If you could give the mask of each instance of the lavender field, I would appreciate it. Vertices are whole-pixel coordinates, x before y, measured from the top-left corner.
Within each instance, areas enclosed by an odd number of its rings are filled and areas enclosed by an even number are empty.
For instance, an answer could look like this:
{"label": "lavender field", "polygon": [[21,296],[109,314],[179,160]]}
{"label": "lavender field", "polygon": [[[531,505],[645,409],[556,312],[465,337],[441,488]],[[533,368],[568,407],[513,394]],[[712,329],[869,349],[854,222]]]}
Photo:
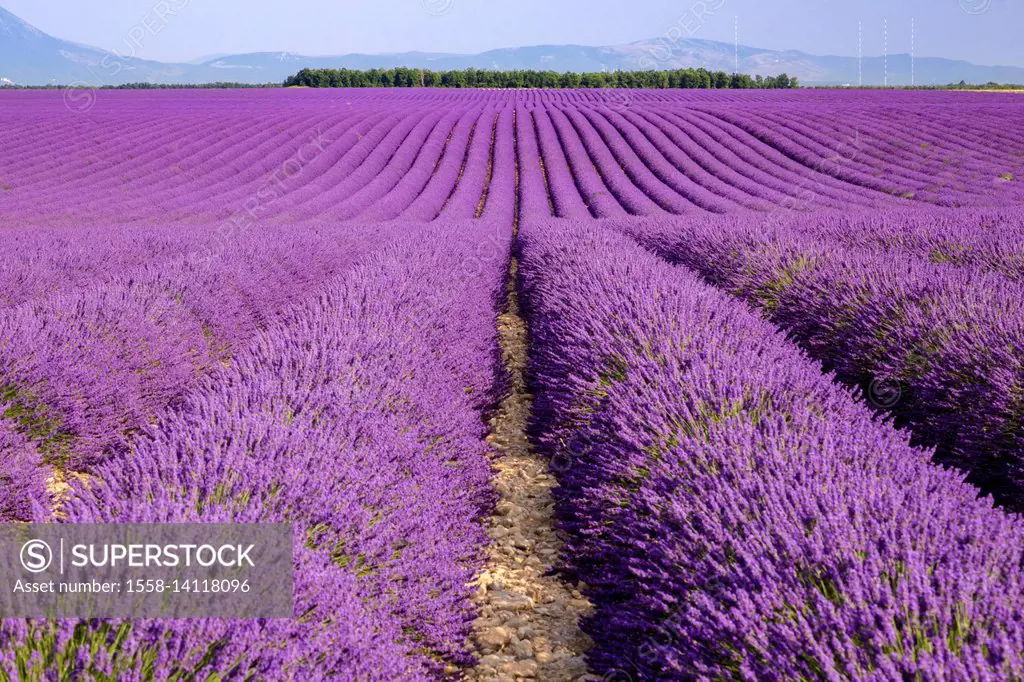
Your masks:
{"label": "lavender field", "polygon": [[93,91],[71,100],[62,92],[0,92],[0,523],[291,523],[294,529],[295,619],[1,620],[0,680],[1011,680],[1024,679],[1024,327],[1024,100],[1014,94],[894,91],[400,91],[330,90]]}

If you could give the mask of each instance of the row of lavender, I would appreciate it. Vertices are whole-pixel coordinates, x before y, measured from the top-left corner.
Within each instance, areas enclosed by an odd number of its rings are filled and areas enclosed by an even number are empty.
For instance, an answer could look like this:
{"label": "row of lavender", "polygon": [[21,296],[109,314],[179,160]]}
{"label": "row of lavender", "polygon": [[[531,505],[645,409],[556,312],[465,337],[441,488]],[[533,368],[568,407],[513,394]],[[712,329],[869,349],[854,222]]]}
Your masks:
{"label": "row of lavender", "polygon": [[961,111],[926,109],[922,111],[853,110],[838,117],[819,111],[809,111],[799,117],[785,111],[766,111],[755,114],[742,110],[706,112],[707,117],[716,118],[765,143],[795,161],[824,171],[838,179],[860,187],[931,204],[950,206],[971,205],[978,196],[1000,197],[1002,201],[1021,201],[1020,183],[1012,184],[1024,169],[1013,131],[999,127],[998,121],[981,116],[965,121]]}
{"label": "row of lavender", "polygon": [[823,212],[819,214],[782,214],[770,217],[767,223],[784,225],[803,234],[851,249],[908,253],[935,264],[946,264],[956,267],[973,267],[1000,274],[1017,282],[1024,282],[1024,212],[1018,204],[989,209],[930,210],[919,208],[873,212]]}
{"label": "row of lavender", "polygon": [[849,102],[842,93],[795,102],[785,98],[749,99],[746,105],[727,98],[710,107],[702,94],[679,94],[668,99],[633,92],[625,101],[588,93],[437,93],[359,92],[318,94],[279,91],[230,101],[215,93],[184,93],[169,101],[163,93],[136,93],[131,103],[109,92],[124,108],[70,117],[59,94],[19,99],[21,105],[0,113],[0,225],[133,222],[362,220],[447,220],[471,217],[488,193],[489,170],[504,136],[519,136],[523,169],[545,176],[547,215],[608,217],[772,209],[778,207],[886,207],[904,203],[985,206],[1024,200],[1024,148],[1016,110],[1005,97],[966,99],[934,92],[932,98],[897,98],[884,107],[867,93]]}
{"label": "row of lavender", "polygon": [[55,477],[86,472],[113,451],[123,450],[128,437],[199,385],[202,378],[231,359],[235,350],[259,330],[275,323],[289,308],[385,239],[375,227],[345,230],[307,225],[228,234],[207,228],[124,228],[10,231],[0,249],[5,266],[0,275],[0,468],[5,485],[0,490],[0,521],[49,518]]}
{"label": "row of lavender", "polygon": [[1014,211],[955,212],[792,217],[766,221],[763,216],[735,216],[713,220],[641,221],[614,224],[670,260],[687,265],[711,282],[761,308],[813,356],[848,382],[862,387],[871,401],[914,430],[918,442],[937,447],[940,458],[970,472],[974,480],[1011,507],[1020,508],[1024,491],[1024,281],[1024,225]]}
{"label": "row of lavender", "polygon": [[471,617],[468,584],[480,560],[486,537],[478,520],[491,501],[483,412],[494,404],[502,384],[495,323],[509,258],[510,230],[486,228],[483,221],[403,231],[387,245],[287,313],[286,320],[261,332],[225,366],[116,456],[93,468],[94,481],[75,490],[65,509],[68,522],[290,522],[296,526],[296,620],[244,621],[5,622],[0,637],[0,671],[37,680],[104,676],[108,679],[274,679],[411,680],[436,678],[447,667],[469,663],[464,646]]}
{"label": "row of lavender", "polygon": [[1015,679],[1024,674],[1024,524],[994,507],[956,474],[931,464],[930,453],[910,446],[905,435],[874,419],[870,409],[841,387],[754,312],[599,223],[528,224],[522,231],[522,286],[531,324],[537,438],[560,472],[558,502],[573,568],[588,586],[598,611],[586,625],[597,644],[590,657],[595,672],[613,680],[680,679]]}
{"label": "row of lavender", "polygon": [[[264,222],[286,214],[288,223],[320,218],[345,219],[357,216],[368,222],[405,215],[406,219],[433,220],[446,208],[446,218],[474,217],[482,196],[497,109],[458,107],[445,112],[414,107],[402,111],[389,108],[316,116],[294,114],[285,107],[279,116],[266,117],[253,135],[250,119],[226,117],[209,121],[189,119],[168,130],[146,126],[105,139],[103,132],[86,148],[81,161],[54,168],[48,153],[31,150],[13,157],[7,171],[8,192],[2,198],[13,219],[38,205],[40,195],[59,190],[59,196],[47,201],[47,211],[67,216],[109,215],[109,221],[126,222],[157,218],[161,221]],[[466,200],[449,203],[458,188]],[[36,222],[30,214],[22,219]]]}
{"label": "row of lavender", "polygon": [[[289,97],[306,110],[328,110],[377,105],[383,97],[402,104],[421,102],[440,108],[467,102],[475,104],[499,103],[511,100],[525,103],[544,104],[565,102],[595,105],[623,104],[623,94],[628,94],[630,102],[638,104],[655,103],[697,107],[718,106],[748,107],[756,104],[842,106],[850,110],[865,106],[891,107],[895,105],[918,110],[939,105],[946,108],[971,106],[981,109],[1012,107],[1018,105],[1012,93],[994,93],[979,91],[910,91],[808,89],[803,90],[589,89],[453,89],[334,88],[330,89],[290,89],[286,91],[261,89],[217,90],[209,89],[137,92],[123,91],[105,92],[96,102],[98,114],[125,111],[135,114],[151,111],[154,106],[162,108],[191,108],[202,111],[231,109],[259,113],[275,109],[282,95]],[[4,93],[7,112],[17,115],[38,109],[53,100],[53,92],[16,90]]]}

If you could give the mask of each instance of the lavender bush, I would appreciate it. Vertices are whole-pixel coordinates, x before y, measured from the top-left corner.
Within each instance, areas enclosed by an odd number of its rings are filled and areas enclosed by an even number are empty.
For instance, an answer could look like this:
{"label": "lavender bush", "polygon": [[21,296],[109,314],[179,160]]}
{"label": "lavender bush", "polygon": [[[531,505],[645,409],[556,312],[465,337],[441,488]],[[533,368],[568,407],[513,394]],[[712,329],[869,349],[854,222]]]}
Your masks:
{"label": "lavender bush", "polygon": [[905,435],[874,419],[869,409],[836,384],[771,326],[742,305],[618,235],[593,224],[563,222],[527,226],[522,235],[522,280],[531,321],[533,386],[538,393],[535,432],[561,473],[558,500],[572,565],[598,609],[586,626],[597,644],[589,657],[596,671],[610,679],[1011,679],[1022,675],[1022,526],[1019,519],[999,511],[956,473],[930,464],[929,453],[909,446]]}
{"label": "lavender bush", "polygon": [[429,679],[449,665],[469,662],[463,645],[471,618],[468,583],[480,561],[485,535],[477,520],[491,500],[482,411],[494,405],[501,387],[495,321],[503,290],[510,233],[482,222],[410,231],[289,313],[289,321],[257,335],[247,348],[132,443],[129,453],[97,466],[90,484],[77,486],[66,508],[67,522],[292,522],[296,530],[296,620],[280,621],[4,622],[0,666],[10,674],[24,667],[43,679],[104,674],[121,679],[173,679],[190,674],[228,679]]}
{"label": "lavender bush", "polygon": [[814,356],[849,382],[861,386],[875,407],[890,412],[913,430],[919,442],[938,447],[940,458],[966,470],[1004,503],[1018,508],[1024,470],[1024,285],[998,273],[999,249],[981,249],[972,259],[983,265],[956,267],[928,262],[923,249],[848,248],[840,241],[802,230],[800,221],[774,224],[755,219],[730,217],[722,220],[621,223],[618,227],[671,260],[689,266],[713,283],[758,306]]}

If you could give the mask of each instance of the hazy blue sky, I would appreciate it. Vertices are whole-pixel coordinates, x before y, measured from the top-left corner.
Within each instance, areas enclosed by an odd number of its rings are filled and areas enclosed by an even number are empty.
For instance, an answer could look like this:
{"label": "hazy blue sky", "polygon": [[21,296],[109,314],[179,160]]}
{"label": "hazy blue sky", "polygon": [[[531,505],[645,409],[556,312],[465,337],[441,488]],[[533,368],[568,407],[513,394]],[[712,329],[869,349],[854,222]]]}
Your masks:
{"label": "hazy blue sky", "polygon": [[[125,36],[138,35],[144,22],[155,32],[140,39],[139,57],[166,60],[186,60],[219,52],[288,51],[309,54],[374,53],[412,50],[474,52],[492,48],[547,43],[614,44],[661,36],[690,13],[695,0],[290,0],[162,0],[178,12],[160,21],[153,12],[159,0],[0,0],[0,4],[29,22],[56,36],[126,53]],[[732,41],[734,16],[738,16],[740,43],[760,47],[801,50],[819,54],[857,55],[857,20],[863,21],[864,54],[881,54],[883,46],[883,18],[888,17],[890,53],[911,51],[911,16],[916,20],[916,54],[965,59],[976,63],[1024,66],[1024,0],[705,0],[707,7],[720,7],[702,24],[694,37]]]}

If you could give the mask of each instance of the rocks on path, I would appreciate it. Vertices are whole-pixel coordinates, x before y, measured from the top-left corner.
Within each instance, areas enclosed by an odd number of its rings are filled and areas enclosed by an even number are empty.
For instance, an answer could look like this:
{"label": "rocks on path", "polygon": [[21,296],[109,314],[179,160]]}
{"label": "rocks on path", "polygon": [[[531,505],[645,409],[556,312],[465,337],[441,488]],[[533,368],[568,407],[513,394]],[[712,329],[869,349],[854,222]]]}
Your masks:
{"label": "rocks on path", "polygon": [[477,578],[475,600],[481,614],[475,623],[472,641],[480,660],[477,666],[467,671],[465,678],[474,682],[528,680],[556,682],[600,679],[588,675],[583,655],[592,643],[579,628],[579,620],[591,612],[592,607],[576,587],[549,573],[558,562],[562,546],[554,528],[554,504],[550,490],[557,484],[544,459],[533,453],[525,433],[532,400],[526,389],[527,335],[514,285],[517,264],[513,261],[510,281],[508,310],[498,320],[504,360],[511,374],[512,389],[491,421],[490,443],[496,452],[494,486],[500,497],[489,523],[490,542],[487,566]]}

